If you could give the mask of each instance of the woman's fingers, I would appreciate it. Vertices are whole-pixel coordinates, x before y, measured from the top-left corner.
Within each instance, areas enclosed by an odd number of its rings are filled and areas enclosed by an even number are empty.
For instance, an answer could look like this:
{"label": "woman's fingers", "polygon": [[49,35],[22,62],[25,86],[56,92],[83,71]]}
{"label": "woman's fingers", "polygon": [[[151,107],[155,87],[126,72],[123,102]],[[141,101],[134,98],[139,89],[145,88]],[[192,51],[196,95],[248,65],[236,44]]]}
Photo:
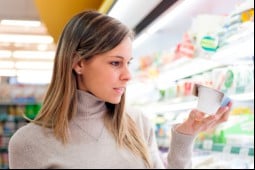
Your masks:
{"label": "woman's fingers", "polygon": [[224,122],[229,119],[228,118],[230,113],[230,109],[232,105],[232,103],[229,103],[227,106],[219,108],[217,112],[213,115],[209,115],[202,112],[196,109],[193,109],[190,113],[188,119],[179,126],[178,125],[177,131],[184,134],[195,134],[199,132],[211,129],[218,125],[220,123]]}
{"label": "woman's fingers", "polygon": [[223,115],[221,119],[222,119],[222,122],[227,121],[229,117],[232,106],[232,102],[229,102],[227,106],[228,106],[228,111]]}
{"label": "woman's fingers", "polygon": [[200,124],[201,125],[200,130],[205,130],[210,129],[215,127],[220,123],[227,121],[230,113],[230,109],[232,105],[232,103],[231,103],[225,107],[219,108],[216,114],[215,115],[211,115],[204,118]]}
{"label": "woman's fingers", "polygon": [[227,106],[225,107],[220,108],[218,112],[217,111],[216,115],[219,116],[219,123],[221,123],[227,121],[229,117],[231,108],[232,106],[232,102],[229,102]]}

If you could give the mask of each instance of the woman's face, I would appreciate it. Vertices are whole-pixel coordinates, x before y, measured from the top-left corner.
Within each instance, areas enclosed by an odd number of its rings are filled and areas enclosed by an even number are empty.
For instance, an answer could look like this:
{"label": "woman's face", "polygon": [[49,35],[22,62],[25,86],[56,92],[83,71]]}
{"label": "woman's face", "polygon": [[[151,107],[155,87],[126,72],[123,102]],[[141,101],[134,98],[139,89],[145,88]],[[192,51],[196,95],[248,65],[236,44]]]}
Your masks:
{"label": "woman's face", "polygon": [[86,61],[87,60],[82,60],[81,67],[81,73],[78,79],[78,88],[81,90],[87,91],[92,93],[99,98],[107,102],[115,104],[119,103],[122,96],[126,89],[127,82],[131,79],[131,75],[128,66],[129,63],[132,58],[132,43],[131,38],[127,37],[117,46],[113,49],[105,53],[93,56],[90,60]]}

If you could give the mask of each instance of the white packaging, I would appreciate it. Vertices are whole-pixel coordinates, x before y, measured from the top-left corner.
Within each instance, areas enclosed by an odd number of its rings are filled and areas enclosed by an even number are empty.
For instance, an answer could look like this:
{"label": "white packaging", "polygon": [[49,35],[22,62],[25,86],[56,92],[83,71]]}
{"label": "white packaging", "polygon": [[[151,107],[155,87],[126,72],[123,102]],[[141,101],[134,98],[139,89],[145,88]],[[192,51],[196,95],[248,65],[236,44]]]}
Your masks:
{"label": "white packaging", "polygon": [[194,95],[198,97],[197,108],[200,111],[211,115],[216,113],[218,109],[222,106],[226,106],[229,103],[230,99],[230,98],[224,95],[224,93],[213,88],[198,84],[195,84],[195,88],[193,92]]}

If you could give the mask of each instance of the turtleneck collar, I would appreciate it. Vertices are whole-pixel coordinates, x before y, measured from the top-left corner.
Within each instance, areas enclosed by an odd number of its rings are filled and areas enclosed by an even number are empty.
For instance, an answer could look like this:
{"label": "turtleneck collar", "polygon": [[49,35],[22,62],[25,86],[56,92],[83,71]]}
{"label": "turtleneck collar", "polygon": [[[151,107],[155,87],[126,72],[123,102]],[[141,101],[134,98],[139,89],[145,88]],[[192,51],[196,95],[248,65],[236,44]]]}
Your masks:
{"label": "turtleneck collar", "polygon": [[78,101],[77,106],[77,116],[81,118],[97,118],[102,117],[105,113],[107,109],[105,103],[106,102],[102,100],[92,94],[81,90],[77,90]]}

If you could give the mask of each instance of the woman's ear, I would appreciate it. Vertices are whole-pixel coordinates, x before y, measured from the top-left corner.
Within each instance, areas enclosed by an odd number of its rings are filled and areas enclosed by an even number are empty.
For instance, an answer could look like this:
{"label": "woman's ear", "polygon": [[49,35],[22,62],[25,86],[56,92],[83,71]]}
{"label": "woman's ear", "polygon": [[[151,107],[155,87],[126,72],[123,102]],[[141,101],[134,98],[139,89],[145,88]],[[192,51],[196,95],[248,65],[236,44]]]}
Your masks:
{"label": "woman's ear", "polygon": [[73,58],[74,56],[73,61],[72,67],[74,71],[78,74],[81,74],[82,72],[81,73],[83,64],[82,62],[82,58],[78,55],[76,54],[73,56]]}

